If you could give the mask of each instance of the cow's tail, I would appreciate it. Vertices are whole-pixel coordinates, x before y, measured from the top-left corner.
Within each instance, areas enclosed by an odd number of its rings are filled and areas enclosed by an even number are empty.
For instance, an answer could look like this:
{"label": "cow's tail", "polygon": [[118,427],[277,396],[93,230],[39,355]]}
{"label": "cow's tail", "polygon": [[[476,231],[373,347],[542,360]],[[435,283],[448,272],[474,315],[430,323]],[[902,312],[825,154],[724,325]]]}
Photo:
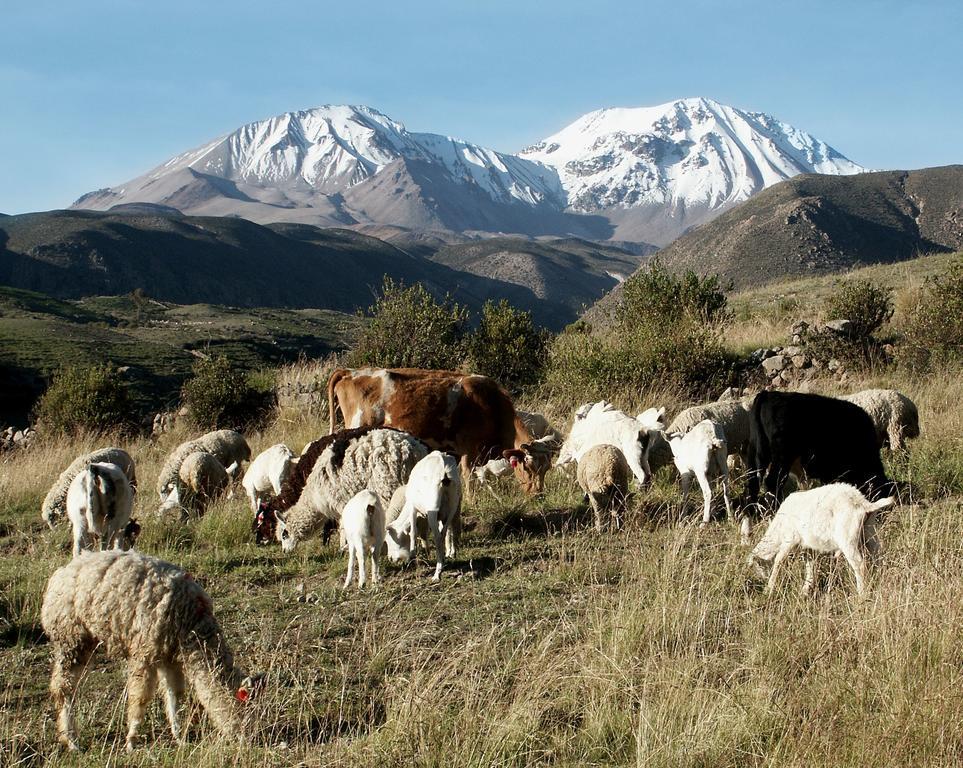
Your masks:
{"label": "cow's tail", "polygon": [[327,390],[328,390],[329,418],[329,434],[333,434],[336,430],[336,410],[335,387],[340,380],[351,373],[351,369],[335,369],[329,378]]}

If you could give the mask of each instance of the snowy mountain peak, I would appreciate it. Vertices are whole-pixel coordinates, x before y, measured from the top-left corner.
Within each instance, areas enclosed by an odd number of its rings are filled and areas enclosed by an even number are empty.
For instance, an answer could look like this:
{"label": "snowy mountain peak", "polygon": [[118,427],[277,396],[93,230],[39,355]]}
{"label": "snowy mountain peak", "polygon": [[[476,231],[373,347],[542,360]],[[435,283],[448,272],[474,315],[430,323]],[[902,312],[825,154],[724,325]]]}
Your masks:
{"label": "snowy mountain peak", "polygon": [[650,204],[671,206],[697,206],[714,209],[740,202],[761,189],[800,173],[851,174],[865,170],[819,140],[766,114],[743,111],[704,97],[682,99],[653,107],[600,109],[586,114],[552,136],[520,152],[520,156],[552,166],[558,171],[570,208],[584,212],[613,208],[630,208]]}

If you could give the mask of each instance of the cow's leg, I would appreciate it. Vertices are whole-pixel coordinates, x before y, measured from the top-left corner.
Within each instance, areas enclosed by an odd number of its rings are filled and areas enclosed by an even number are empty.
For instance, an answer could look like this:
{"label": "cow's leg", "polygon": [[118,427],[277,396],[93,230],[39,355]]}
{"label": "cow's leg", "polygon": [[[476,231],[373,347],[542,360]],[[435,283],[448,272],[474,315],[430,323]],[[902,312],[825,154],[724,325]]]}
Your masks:
{"label": "cow's leg", "polygon": [[131,751],[136,747],[138,730],[156,690],[158,676],[156,667],[144,661],[131,659],[128,663],[128,729],[126,743],[127,750]]}

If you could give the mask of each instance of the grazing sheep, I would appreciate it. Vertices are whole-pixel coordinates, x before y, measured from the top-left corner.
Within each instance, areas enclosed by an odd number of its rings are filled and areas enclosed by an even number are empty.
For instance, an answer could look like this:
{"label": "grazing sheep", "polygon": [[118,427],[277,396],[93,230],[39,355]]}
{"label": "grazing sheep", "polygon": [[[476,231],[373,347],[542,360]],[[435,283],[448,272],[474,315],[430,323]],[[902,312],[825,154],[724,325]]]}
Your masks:
{"label": "grazing sheep", "polygon": [[249,466],[242,480],[242,484],[251,503],[252,509],[256,514],[260,502],[280,495],[282,487],[289,477],[298,460],[290,449],[282,442],[267,449],[257,456]]}
{"label": "grazing sheep", "polygon": [[604,400],[594,404],[583,405],[578,410],[570,432],[562,446],[555,466],[563,466],[572,462],[578,462],[585,452],[596,445],[609,444],[620,448],[633,474],[640,484],[644,484],[651,473],[648,462],[647,447],[654,434],[664,428],[663,419],[665,409],[650,408],[635,419],[616,409]]}
{"label": "grazing sheep", "polygon": [[167,717],[175,740],[183,742],[177,711],[188,680],[201,704],[223,735],[244,741],[239,705],[252,695],[258,683],[234,665],[233,655],[214,616],[210,598],[191,576],[177,566],[140,553],[115,551],[84,553],[56,571],[48,581],[41,609],[41,623],[54,651],[50,688],[58,716],[58,737],[71,751],[78,748],[72,709],[79,679],[95,650],[101,646],[111,658],[128,658],[127,706],[128,714],[127,750],[136,746],[138,730],[155,692],[159,678],[164,682]]}
{"label": "grazing sheep", "polygon": [[204,451],[193,451],[180,463],[178,481],[160,509],[160,514],[175,509],[180,509],[198,516],[204,513],[208,504],[230,485],[230,475],[217,458],[211,453]]}
{"label": "grazing sheep", "polygon": [[134,498],[134,492],[124,471],[117,464],[95,462],[76,475],[69,487],[67,495],[67,514],[73,526],[73,556],[78,556],[82,550],[92,549],[95,541],[99,541],[101,550],[113,547],[126,549],[128,544],[126,532],[130,519]]}
{"label": "grazing sheep", "polygon": [[889,389],[868,389],[839,398],[857,405],[867,412],[873,422],[878,438],[880,447],[889,447],[895,452],[906,448],[906,439],[919,437],[920,433],[918,410],[915,404],[907,397],[898,391]]}
{"label": "grazing sheep", "polygon": [[501,477],[509,475],[513,473],[513,467],[510,461],[502,457],[490,460],[481,466],[475,467],[472,471],[472,476],[480,483],[484,484],[487,480],[489,476],[496,477]]}
{"label": "grazing sheep", "polygon": [[[750,460],[750,416],[752,397],[747,397],[693,406],[683,410],[676,416],[665,430],[666,434],[684,435],[701,422],[708,420],[720,425],[725,436],[728,454],[732,456],[738,456],[747,466]],[[648,463],[653,473],[673,462],[673,453],[660,433],[653,436],[648,445]]]}
{"label": "grazing sheep", "polygon": [[417,535],[419,518],[425,518],[434,541],[436,553],[435,581],[439,580],[445,557],[454,557],[460,528],[460,511],[462,499],[462,483],[456,456],[434,450],[418,462],[411,471],[406,488],[403,512],[388,526],[386,537],[389,557],[395,561],[409,561],[414,558],[417,550]]}
{"label": "grazing sheep", "polygon": [[[297,469],[280,496],[260,507],[255,528],[258,540],[263,541],[272,532],[284,551],[289,551],[328,521],[337,521],[347,501],[359,491],[366,489],[374,491],[385,507],[398,486],[405,483],[414,465],[429,452],[423,442],[404,432],[385,427],[364,427],[343,431],[324,437],[302,456]],[[301,475],[311,465],[310,473],[306,478]]]}
{"label": "grazing sheep", "polygon": [[348,565],[344,588],[350,585],[356,558],[358,566],[358,587],[363,588],[366,580],[365,561],[366,553],[371,556],[372,583],[377,583],[379,579],[378,561],[385,539],[385,511],[377,495],[369,490],[361,490],[344,507],[341,517],[341,528],[348,552]]}
{"label": "grazing sheep", "polygon": [[733,514],[728,488],[727,443],[725,433],[721,425],[709,420],[704,420],[693,427],[683,435],[666,433],[675,464],[681,476],[681,488],[683,499],[687,496],[691,481],[694,476],[702,491],[704,503],[702,524],[707,525],[710,521],[711,499],[712,492],[710,483],[711,479],[719,478],[728,518],[732,520]]}
{"label": "grazing sheep", "polygon": [[613,445],[604,444],[594,446],[584,453],[578,463],[577,472],[578,484],[588,497],[593,510],[596,530],[601,532],[610,523],[615,530],[621,529],[623,523],[631,471],[621,450]]}
{"label": "grazing sheep", "polygon": [[890,508],[896,502],[892,496],[872,503],[854,486],[843,483],[834,483],[809,490],[792,493],[781,504],[765,533],[750,555],[750,562],[764,578],[766,564],[771,568],[766,589],[771,592],[775,584],[779,568],[786,556],[799,546],[809,550],[803,591],[807,594],[815,580],[815,565],[812,553],[841,553],[846,559],[854,573],[858,593],[863,594],[867,575],[864,548],[872,554],[878,547],[876,536],[876,517],[880,511]]}
{"label": "grazing sheep", "polygon": [[117,465],[124,471],[131,486],[136,488],[136,475],[134,462],[128,453],[122,449],[115,447],[108,447],[93,451],[77,458],[62,472],[55,483],[48,492],[43,502],[41,512],[42,518],[52,530],[59,519],[66,514],[66,501],[68,490],[72,481],[84,468],[93,463],[111,463]]}
{"label": "grazing sheep", "polygon": [[533,438],[537,441],[552,443],[557,447],[561,445],[563,441],[562,435],[553,427],[549,423],[544,415],[537,413],[527,412],[516,409],[516,414],[531,434]]}
{"label": "grazing sheep", "polygon": [[179,481],[181,464],[191,454],[200,451],[207,452],[215,456],[222,466],[226,468],[232,477],[239,472],[243,462],[250,460],[251,450],[242,434],[232,430],[217,430],[181,444],[168,456],[158,478],[157,489],[161,502],[164,503],[177,486]]}

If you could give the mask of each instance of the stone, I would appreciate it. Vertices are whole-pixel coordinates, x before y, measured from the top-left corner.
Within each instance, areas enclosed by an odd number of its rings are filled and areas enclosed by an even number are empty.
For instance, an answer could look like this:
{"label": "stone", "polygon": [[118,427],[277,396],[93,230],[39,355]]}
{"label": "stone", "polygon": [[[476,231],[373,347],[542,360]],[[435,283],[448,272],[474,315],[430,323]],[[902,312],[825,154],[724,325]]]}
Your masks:
{"label": "stone", "polygon": [[794,367],[798,369],[806,368],[808,363],[810,362],[808,358],[805,354],[800,353],[792,356],[791,361]]}
{"label": "stone", "polygon": [[828,320],[823,326],[825,329],[838,334],[848,336],[852,334],[853,327],[852,322],[847,319]]}
{"label": "stone", "polygon": [[838,371],[841,367],[841,363],[837,359],[833,358],[828,361],[827,365],[827,369],[832,372]]}
{"label": "stone", "polygon": [[788,346],[783,349],[783,354],[786,356],[791,358],[798,355],[802,354],[804,350],[799,345],[795,345],[791,346]]}
{"label": "stone", "polygon": [[787,366],[787,357],[777,354],[763,360],[762,365],[763,369],[769,374],[779,373]]}

